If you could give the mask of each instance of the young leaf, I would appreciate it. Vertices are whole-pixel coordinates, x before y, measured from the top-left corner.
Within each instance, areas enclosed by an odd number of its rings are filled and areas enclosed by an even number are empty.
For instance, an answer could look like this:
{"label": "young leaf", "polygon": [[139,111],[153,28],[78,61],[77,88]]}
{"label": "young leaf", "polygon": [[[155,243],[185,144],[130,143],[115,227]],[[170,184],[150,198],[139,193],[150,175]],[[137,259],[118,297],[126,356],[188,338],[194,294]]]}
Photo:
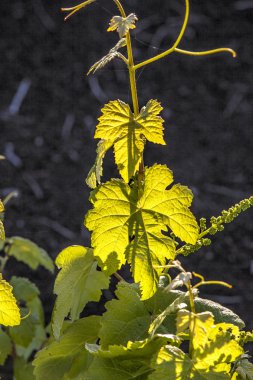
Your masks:
{"label": "young leaf", "polygon": [[107,141],[111,141],[114,147],[115,160],[121,175],[125,182],[129,182],[131,178],[136,172],[138,170],[144,148],[144,137],[149,141],[155,143],[165,145],[163,137],[163,120],[159,115],[162,109],[160,103],[156,100],[150,100],[145,107],[143,107],[136,118],[131,111],[129,105],[119,100],[109,102],[102,110],[102,115],[99,119],[99,123],[96,129],[95,138],[100,138]]}
{"label": "young leaf", "polygon": [[122,57],[120,53],[117,51],[126,45],[126,40],[125,38],[121,38],[115,46],[111,49],[110,50],[108,54],[103,57],[98,61],[94,64],[92,66],[88,72],[87,75],[88,75],[93,72],[94,73],[105,66],[112,60],[117,57],[122,59]]}
{"label": "young leaf", "polygon": [[[79,367],[79,373],[83,375],[80,379],[86,379],[86,371],[92,359],[92,357],[85,348],[85,343],[94,343],[97,339],[100,326],[100,317],[96,316],[93,316],[84,318],[74,322],[67,327],[63,332],[59,340],[60,341],[52,341],[43,349],[37,354],[33,364],[35,368],[34,372],[37,380],[46,380],[78,379],[76,371]],[[74,372],[77,377],[69,375]]]}
{"label": "young leaf", "polygon": [[11,340],[7,334],[0,328],[0,366],[3,366],[7,358],[12,352],[12,344]]}
{"label": "young leaf", "polygon": [[126,260],[130,263],[135,282],[140,282],[143,299],[151,298],[157,288],[161,269],[156,267],[165,264],[166,259],[174,259],[175,253],[175,244],[173,240],[161,233],[169,227],[181,240],[195,242],[198,236],[198,228],[196,220],[189,209],[192,199],[192,192],[187,188],[180,185],[174,185],[170,190],[166,190],[167,186],[171,185],[173,178],[172,174],[166,166],[160,165],[154,165],[153,167],[146,169],[143,194],[139,196],[137,188],[131,187],[122,181],[118,180],[113,180],[97,188],[92,194],[91,199],[95,209],[89,211],[86,217],[85,223],[88,229],[92,231],[92,244],[94,248],[94,255],[99,258],[104,269],[113,272],[117,270]]}
{"label": "young leaf", "polygon": [[12,292],[13,289],[11,285],[4,280],[3,281],[2,276],[0,273],[0,325],[9,326],[15,326],[20,324],[20,312],[15,299]]}
{"label": "young leaf", "polygon": [[92,249],[81,247],[83,246],[72,246],[63,250],[58,256],[56,260],[56,264],[60,271],[56,278],[54,290],[57,297],[54,309],[52,327],[54,335],[57,339],[59,338],[62,325],[65,317],[69,315],[72,321],[78,319],[81,312],[87,303],[91,301],[99,301],[102,293],[102,289],[108,288],[109,284],[109,278],[102,272],[97,271],[97,263],[94,259]]}
{"label": "young leaf", "polygon": [[121,39],[123,36],[124,38],[130,29],[134,29],[136,27],[135,23],[138,19],[136,15],[133,12],[126,17],[116,16],[112,17],[111,22],[110,20],[109,28],[106,30],[109,32],[117,30]]}
{"label": "young leaf", "polygon": [[102,140],[98,142],[96,153],[97,151],[97,155],[95,163],[90,170],[86,179],[86,183],[89,187],[93,189],[97,187],[97,183],[100,184],[100,180],[103,173],[103,160],[106,153],[111,147],[113,143],[112,141],[108,140]]}
{"label": "young leaf", "polygon": [[101,328],[99,334],[101,347],[104,349],[113,344],[120,344],[125,345],[129,340],[134,341],[144,339],[148,337],[148,329],[151,322],[151,316],[144,304],[140,299],[138,292],[138,287],[136,290],[136,285],[131,285],[127,283],[119,283],[115,294],[117,298],[106,303],[106,308],[107,310],[103,315],[101,322]]}
{"label": "young leaf", "polygon": [[31,269],[36,270],[40,264],[51,272],[54,272],[54,267],[53,262],[46,252],[46,251],[41,248],[31,241],[27,239],[20,237],[13,237],[6,240],[11,245],[7,251],[10,256],[14,256],[17,260],[22,262],[29,266]]}

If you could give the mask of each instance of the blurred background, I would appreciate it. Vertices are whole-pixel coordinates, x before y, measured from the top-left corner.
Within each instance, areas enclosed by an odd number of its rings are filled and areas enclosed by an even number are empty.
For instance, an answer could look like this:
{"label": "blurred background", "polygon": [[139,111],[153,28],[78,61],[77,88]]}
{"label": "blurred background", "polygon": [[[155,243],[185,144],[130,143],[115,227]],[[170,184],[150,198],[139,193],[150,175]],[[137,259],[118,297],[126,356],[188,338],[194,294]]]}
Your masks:
{"label": "blurred background", "polygon": [[[112,1],[99,0],[66,22],[60,10],[61,6],[73,6],[79,2],[51,0],[1,0],[0,73],[0,152],[7,159],[0,162],[0,198],[4,197],[11,191],[17,191],[19,195],[8,204],[5,223],[8,236],[17,235],[31,239],[44,248],[54,259],[63,247],[73,244],[89,244],[89,233],[83,226],[83,218],[90,206],[88,199],[89,190],[85,183],[86,176],[95,159],[96,141],[92,140],[102,104],[117,98],[130,103],[130,96],[127,72],[122,63],[116,60],[95,75],[85,76],[90,66],[108,52],[117,43],[117,34],[105,32],[110,18],[117,13]],[[227,53],[205,57],[189,57],[176,53],[137,72],[137,82],[141,107],[152,97],[161,101],[164,109],[166,147],[148,144],[145,153],[145,163],[150,166],[155,162],[167,164],[174,173],[175,181],[189,186],[195,194],[193,210],[198,217],[217,215],[224,209],[252,194],[253,176],[253,137],[252,133],[253,111],[253,45],[252,40],[253,0],[192,0],[190,20],[184,37],[180,45],[182,49],[197,51],[229,46],[238,52],[237,60]],[[214,237],[214,245],[183,261],[187,269],[196,271],[211,279],[227,281],[233,285],[233,290],[211,287],[202,289],[202,294],[222,303],[241,315],[246,320],[248,329],[253,329],[253,234],[252,209],[226,227],[225,232]],[[135,60],[139,62],[170,47],[178,35],[184,15],[184,0],[123,0],[127,13],[135,12],[139,18],[136,29],[132,32]],[[6,269],[6,277],[16,274],[31,277],[41,289],[48,322],[54,298],[52,292],[54,278],[42,269],[34,273],[10,260]],[[105,160],[105,179],[119,176],[110,153]]]}

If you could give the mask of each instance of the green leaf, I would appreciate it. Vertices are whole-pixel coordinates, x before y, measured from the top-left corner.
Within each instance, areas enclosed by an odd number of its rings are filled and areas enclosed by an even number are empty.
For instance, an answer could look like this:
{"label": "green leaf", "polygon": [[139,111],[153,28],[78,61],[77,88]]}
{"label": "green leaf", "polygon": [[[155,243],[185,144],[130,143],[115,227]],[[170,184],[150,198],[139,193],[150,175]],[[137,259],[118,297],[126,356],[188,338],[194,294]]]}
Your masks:
{"label": "green leaf", "polygon": [[148,337],[148,329],[151,322],[151,317],[144,304],[140,299],[138,292],[135,288],[137,286],[124,283],[119,283],[115,293],[117,298],[106,303],[106,308],[107,310],[103,315],[101,322],[101,328],[99,334],[101,347],[104,349],[113,344],[120,344],[125,345],[129,341],[141,340]]}
{"label": "green leaf", "polygon": [[145,170],[145,182],[142,194],[138,194],[138,190],[135,186],[131,187],[122,181],[118,180],[112,180],[94,190],[90,199],[95,208],[89,211],[86,217],[85,223],[88,229],[92,231],[92,245],[94,249],[94,255],[98,257],[104,270],[113,273],[123,264],[127,261],[131,264],[131,268],[135,281],[140,283],[143,299],[150,298],[156,291],[162,269],[157,267],[165,265],[166,259],[173,259],[175,255],[175,244],[173,240],[161,232],[170,228],[181,240],[194,243],[198,236],[198,228],[196,220],[189,209],[192,199],[192,192],[187,188],[180,185],[174,185],[170,190],[166,190],[167,186],[171,185],[173,178],[171,171],[164,165],[155,165]]}
{"label": "green leaf", "polygon": [[13,276],[10,282],[13,287],[14,296],[21,302],[25,302],[26,307],[22,309],[22,314],[25,318],[21,322],[19,326],[10,329],[9,333],[16,346],[16,350],[17,354],[25,359],[27,359],[33,351],[39,349],[45,340],[44,317],[43,307],[39,298],[39,291],[35,284],[31,282],[26,278],[17,277]]}
{"label": "green leaf", "polygon": [[253,380],[253,364],[246,359],[247,358],[241,358],[243,359],[239,360],[238,364],[236,367],[236,373],[234,377],[231,379],[242,380]]}
{"label": "green leaf", "polygon": [[[237,326],[241,329],[245,327],[244,322],[234,312],[227,308],[215,302],[195,296],[194,301],[196,312],[199,313],[206,311],[212,312],[216,324],[222,322],[229,323],[233,324]],[[157,292],[154,295],[150,300],[144,301],[149,311],[153,313],[158,315],[162,313],[166,308],[169,305],[173,302],[179,297],[183,296],[182,302],[187,304],[189,309],[189,296],[187,296],[187,292],[184,292],[175,290],[169,291],[169,292],[162,288],[158,288]],[[171,331],[175,331],[173,329]]]}
{"label": "green leaf", "polygon": [[19,300],[22,300],[26,302],[26,303],[33,300],[34,298],[39,296],[40,292],[36,285],[26,278],[14,276],[12,276],[12,277],[10,281],[11,286],[12,284],[14,296]]}
{"label": "green leaf", "polygon": [[94,259],[92,249],[79,246],[72,246],[63,250],[58,256],[56,260],[56,266],[61,269],[56,279],[55,284],[54,291],[57,297],[54,309],[52,327],[55,337],[59,338],[62,325],[65,317],[69,315],[72,321],[78,319],[81,312],[87,303],[91,301],[99,301],[102,293],[102,289],[108,288],[109,284],[109,277],[97,270],[97,263]]}
{"label": "green leaf", "polygon": [[34,367],[33,369],[32,363],[28,362],[22,358],[18,357],[15,357],[13,365],[14,372],[14,376],[15,380],[35,380],[35,377],[33,373]]}
{"label": "green leaf", "polygon": [[185,298],[188,296],[185,294],[183,294],[177,298],[168,306],[166,308],[163,312],[156,317],[150,326],[149,331],[149,333],[154,334],[157,330],[163,323],[166,318],[167,317],[171,314],[174,314],[178,312],[176,311],[183,309],[187,307],[187,305],[185,302]]}
{"label": "green leaf", "polygon": [[137,17],[133,12],[126,17],[116,16],[112,17],[111,21],[110,22],[109,27],[107,30],[108,32],[117,30],[121,39],[123,37],[130,31],[128,30],[133,29],[137,26],[135,26],[135,22],[139,19]]}
{"label": "green leaf", "polygon": [[36,270],[38,267],[40,265],[52,272],[54,271],[54,267],[53,262],[46,252],[46,251],[41,248],[31,241],[20,237],[13,237],[6,240],[11,245],[7,252],[10,256],[14,256],[17,260],[22,262],[29,266],[31,269]]}
{"label": "green leaf", "polygon": [[11,340],[7,334],[1,328],[0,330],[0,366],[3,366],[8,356],[11,355],[12,351],[12,345]]}
{"label": "green leaf", "polygon": [[126,45],[126,40],[125,38],[121,38],[115,46],[111,49],[110,50],[108,54],[103,57],[98,61],[94,64],[92,66],[88,72],[87,75],[88,75],[93,72],[94,73],[105,66],[116,57],[122,59],[122,55],[118,52],[118,50]]}
{"label": "green leaf", "polygon": [[13,288],[12,287],[9,283],[2,279],[2,275],[0,273],[0,325],[9,326],[15,326],[20,324],[20,312],[16,302],[16,300],[12,292]]}
{"label": "green leaf", "polygon": [[85,374],[89,365],[92,360],[92,356],[85,348],[85,343],[94,343],[97,339],[100,326],[100,317],[94,316],[81,319],[69,325],[63,332],[59,340],[51,342],[37,354],[33,363],[35,367],[34,372],[37,380],[65,380],[76,379],[78,375],[78,371],[85,376],[81,379],[86,379]]}
{"label": "green leaf", "polygon": [[209,311],[213,314],[215,319],[215,323],[222,323],[220,322],[230,323],[235,325],[242,329],[245,327],[245,324],[240,317],[231,310],[213,301],[208,300],[197,297],[195,297],[194,301],[197,314],[198,313],[205,311]]}
{"label": "green leaf", "polygon": [[108,350],[104,351],[97,345],[86,345],[90,352],[90,353],[94,355],[94,359],[88,371],[88,380],[99,380],[97,379],[110,380],[116,378],[119,380],[140,379],[146,379],[147,374],[150,373],[150,363],[153,355],[159,351],[162,346],[168,344],[169,339],[164,336],[154,336],[154,337],[146,340],[133,342],[128,342],[126,346],[116,346],[118,345],[109,346]]}
{"label": "green leaf", "polygon": [[89,187],[93,189],[97,187],[97,183],[100,184],[101,177],[103,173],[103,161],[106,151],[111,148],[112,144],[112,142],[111,141],[101,140],[98,144],[96,152],[97,152],[97,155],[95,163],[90,170],[86,179],[86,183]]}
{"label": "green leaf", "polygon": [[163,120],[159,115],[162,109],[160,103],[156,100],[150,100],[145,107],[142,108],[138,116],[135,117],[130,108],[129,105],[119,100],[108,102],[102,110],[102,115],[99,119],[99,123],[96,129],[95,138],[100,138],[107,141],[111,141],[114,147],[115,160],[121,175],[125,182],[128,182],[138,169],[141,161],[144,148],[144,142],[145,138],[149,141],[158,144],[166,145],[163,138]]}

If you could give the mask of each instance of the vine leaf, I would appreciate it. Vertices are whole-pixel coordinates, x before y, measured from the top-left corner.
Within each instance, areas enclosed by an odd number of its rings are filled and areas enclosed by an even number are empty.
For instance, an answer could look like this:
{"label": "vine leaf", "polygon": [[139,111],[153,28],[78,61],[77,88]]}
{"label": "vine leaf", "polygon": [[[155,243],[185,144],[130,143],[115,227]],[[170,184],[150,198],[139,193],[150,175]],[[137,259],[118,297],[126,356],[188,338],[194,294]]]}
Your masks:
{"label": "vine leaf", "polygon": [[236,371],[233,377],[232,376],[232,380],[253,380],[253,364],[246,359],[248,358],[242,358],[239,362],[236,368]]}
{"label": "vine leaf", "polygon": [[95,344],[86,344],[86,347],[94,357],[94,358],[89,369],[87,378],[90,380],[98,380],[96,379],[110,380],[113,378],[117,378],[121,380],[137,379],[147,379],[147,373],[150,373],[151,371],[149,366],[153,355],[157,353],[163,345],[165,345],[170,342],[170,338],[161,335],[157,335],[152,338],[144,339],[146,340],[131,342],[130,340],[125,346],[121,345],[112,345],[105,351]]}
{"label": "vine leaf", "polygon": [[13,289],[11,285],[3,279],[1,273],[0,275],[0,325],[9,326],[15,326],[20,324],[20,312],[15,298],[13,295]]}
{"label": "vine leaf", "polygon": [[99,301],[102,293],[102,289],[108,288],[109,284],[109,278],[102,272],[97,271],[97,263],[94,258],[92,249],[79,246],[72,246],[63,250],[58,256],[56,260],[56,264],[60,271],[56,278],[54,291],[57,296],[56,302],[54,307],[52,327],[54,335],[57,339],[59,338],[64,318],[70,314],[71,321],[78,319],[81,312],[87,303],[91,301]]}
{"label": "vine leaf", "polygon": [[117,51],[125,46],[126,46],[126,40],[125,38],[121,38],[115,46],[110,50],[108,54],[103,57],[98,61],[94,64],[93,64],[87,74],[88,75],[93,72],[94,73],[105,66],[116,57],[121,58],[122,58],[121,54]]}
{"label": "vine leaf", "polygon": [[130,108],[129,105],[119,100],[108,102],[102,110],[102,115],[99,119],[99,123],[96,129],[95,138],[100,138],[107,141],[110,141],[114,147],[115,160],[121,175],[125,182],[128,182],[138,169],[141,161],[144,148],[144,142],[145,138],[149,141],[155,143],[165,145],[165,142],[163,138],[163,123],[164,121],[159,115],[163,108],[157,100],[150,100],[145,107],[142,108],[138,116],[135,117]]}
{"label": "vine leaf", "polygon": [[191,379],[196,380],[228,380],[231,378],[228,373],[224,372],[221,368],[214,366],[213,363],[210,363],[210,369],[206,371],[195,368],[195,364],[190,358],[190,357],[177,347],[169,346],[161,348],[161,349],[156,357],[154,357],[151,363],[151,367],[155,370],[152,374],[148,376],[148,380],[164,380],[167,376],[169,372],[170,376],[170,380],[187,380]]}
{"label": "vine leaf", "polygon": [[31,269],[36,270],[40,264],[41,265],[48,270],[53,273],[54,269],[54,265],[52,260],[46,252],[46,251],[31,241],[27,239],[17,236],[6,239],[6,243],[8,243],[9,247],[6,252],[11,256],[14,256],[17,260],[22,262],[29,266]]}
{"label": "vine leaf", "polygon": [[108,140],[100,140],[98,144],[96,152],[97,152],[97,156],[95,162],[95,163],[90,170],[86,179],[86,183],[89,187],[93,189],[97,187],[97,183],[100,184],[102,173],[103,175],[103,160],[106,153],[111,147],[113,143],[112,141]]}
{"label": "vine leaf", "polygon": [[120,180],[113,180],[101,185],[93,191],[90,200],[95,207],[88,212],[85,221],[87,227],[92,233],[92,244],[94,248],[94,255],[98,257],[104,270],[112,273],[119,269],[121,265],[127,261],[131,264],[131,268],[135,281],[140,283],[143,299],[150,298],[155,292],[158,286],[159,276],[162,270],[156,266],[164,265],[167,259],[174,259],[175,253],[175,243],[172,239],[161,232],[170,228],[177,237],[184,241],[195,244],[198,234],[198,226],[194,216],[189,209],[193,197],[191,191],[186,187],[179,185],[174,185],[169,190],[165,190],[173,181],[172,172],[164,165],[155,165],[145,170],[145,181],[143,193],[139,194],[136,186],[130,186]]}
{"label": "vine leaf", "polygon": [[37,354],[33,363],[35,367],[34,372],[37,380],[46,380],[79,379],[78,375],[78,374],[82,375],[80,379],[86,379],[86,371],[88,366],[92,360],[91,356],[85,348],[85,343],[95,343],[97,339],[100,326],[100,317],[96,316],[90,316],[76,321],[69,325],[67,323],[59,341],[50,341],[48,345]]}
{"label": "vine leaf", "polygon": [[21,314],[27,318],[22,319],[20,325],[13,327],[9,330],[9,334],[15,344],[15,350],[18,356],[27,360],[33,351],[39,349],[45,340],[46,338],[44,323],[44,314],[42,304],[39,296],[40,292],[36,285],[25,278],[13,276],[10,281],[10,283],[13,287],[13,292],[16,298],[20,302],[25,303],[24,307],[21,308]]}
{"label": "vine leaf", "polygon": [[123,36],[124,38],[130,29],[134,29],[136,27],[135,23],[138,19],[136,15],[133,12],[126,17],[116,16],[112,17],[109,26],[107,30],[109,32],[117,30],[121,39]]}
{"label": "vine leaf", "polygon": [[33,373],[34,369],[31,362],[27,362],[26,360],[20,357],[16,356],[14,359],[13,368],[14,372],[14,376],[15,380],[24,380],[24,376],[25,378],[25,380],[35,380],[35,377]]}
{"label": "vine leaf", "polygon": [[4,332],[0,327],[0,366],[3,366],[8,356],[11,355],[12,351],[12,343],[10,338],[6,332]]}
{"label": "vine leaf", "polygon": [[151,322],[151,316],[144,304],[140,299],[137,286],[122,282],[118,284],[115,294],[117,298],[106,303],[106,308],[107,310],[103,315],[101,322],[101,328],[99,334],[101,347],[104,349],[113,344],[118,344],[125,345],[129,340],[134,341],[144,339],[148,337],[148,329]]}
{"label": "vine leaf", "polygon": [[2,215],[1,214],[5,213],[4,212],[4,205],[0,199],[0,241],[1,240],[5,240],[5,232],[3,223],[2,219]]}

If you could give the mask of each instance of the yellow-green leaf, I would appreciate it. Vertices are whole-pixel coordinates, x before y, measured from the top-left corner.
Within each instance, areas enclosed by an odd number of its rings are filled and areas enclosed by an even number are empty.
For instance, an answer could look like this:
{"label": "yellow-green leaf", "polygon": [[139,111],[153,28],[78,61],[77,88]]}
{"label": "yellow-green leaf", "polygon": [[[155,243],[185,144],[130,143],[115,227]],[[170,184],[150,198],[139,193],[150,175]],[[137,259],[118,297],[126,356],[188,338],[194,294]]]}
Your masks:
{"label": "yellow-green leaf", "polygon": [[15,299],[12,292],[13,288],[12,287],[9,283],[2,279],[2,275],[0,273],[0,325],[9,326],[15,326],[20,324],[20,312]]}
{"label": "yellow-green leaf", "polygon": [[130,29],[134,29],[136,27],[135,24],[135,23],[138,19],[136,15],[132,13],[127,16],[128,17],[114,16],[111,20],[109,26],[107,30],[108,32],[117,30],[117,31],[119,34],[120,38],[124,37]]}
{"label": "yellow-green leaf", "polygon": [[233,380],[253,380],[253,364],[246,359],[248,358],[243,358],[237,362],[236,371],[232,379]]}
{"label": "yellow-green leaf", "polygon": [[151,142],[164,145],[165,143],[163,137],[163,120],[159,115],[162,109],[160,103],[156,100],[150,100],[145,107],[142,108],[138,116],[135,117],[130,108],[129,105],[119,100],[108,102],[102,110],[102,115],[99,119],[99,123],[96,129],[95,138],[100,138],[107,141],[110,141],[114,147],[115,160],[121,175],[125,182],[129,182],[130,178],[135,174],[139,167],[141,161],[144,148],[145,138]]}
{"label": "yellow-green leaf", "polygon": [[56,260],[56,264],[60,271],[56,279],[55,284],[54,291],[57,297],[54,309],[52,326],[54,335],[57,339],[59,338],[64,318],[70,314],[71,321],[78,319],[81,312],[87,303],[91,301],[99,301],[102,293],[102,289],[106,289],[109,285],[109,277],[102,272],[97,270],[97,263],[94,258],[92,249],[79,246],[73,246],[65,249],[59,254]]}
{"label": "yellow-green leaf", "polygon": [[52,260],[49,256],[46,251],[31,241],[21,237],[15,236],[6,240],[11,245],[7,252],[10,256],[14,256],[18,261],[22,261],[32,269],[36,270],[40,264],[45,268],[52,272],[54,271],[54,265]]}
{"label": "yellow-green leaf", "polygon": [[100,259],[103,269],[112,272],[117,270],[126,260],[130,263],[135,282],[140,282],[143,299],[151,298],[157,288],[161,270],[158,266],[164,265],[167,259],[173,259],[175,255],[175,244],[173,240],[161,232],[170,228],[177,237],[194,245],[198,236],[198,228],[196,220],[189,209],[192,199],[192,192],[187,188],[177,184],[167,191],[166,189],[173,181],[172,172],[164,165],[154,165],[153,167],[146,169],[144,189],[142,195],[138,193],[138,189],[134,186],[131,187],[122,181],[118,180],[112,180],[97,188],[92,194],[91,201],[95,208],[87,213],[85,223],[88,229],[92,231],[92,245],[94,249],[94,254]]}
{"label": "yellow-green leaf", "polygon": [[112,145],[112,141],[105,140],[101,140],[98,144],[96,152],[97,152],[97,155],[95,163],[90,170],[86,179],[86,182],[89,187],[93,189],[97,187],[97,183],[100,184],[101,177],[103,173],[103,160],[106,153],[111,147]]}
{"label": "yellow-green leaf", "polygon": [[96,316],[91,316],[89,317],[80,319],[68,325],[66,324],[64,331],[58,341],[51,340],[42,350],[38,352],[33,363],[35,368],[34,372],[36,376],[36,380],[65,380],[87,379],[86,372],[92,359],[92,357],[85,348],[85,343],[95,343],[98,338],[98,333],[100,326],[100,317]]}

